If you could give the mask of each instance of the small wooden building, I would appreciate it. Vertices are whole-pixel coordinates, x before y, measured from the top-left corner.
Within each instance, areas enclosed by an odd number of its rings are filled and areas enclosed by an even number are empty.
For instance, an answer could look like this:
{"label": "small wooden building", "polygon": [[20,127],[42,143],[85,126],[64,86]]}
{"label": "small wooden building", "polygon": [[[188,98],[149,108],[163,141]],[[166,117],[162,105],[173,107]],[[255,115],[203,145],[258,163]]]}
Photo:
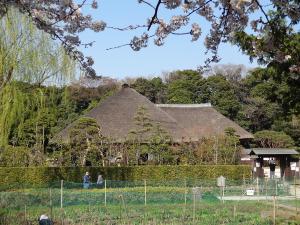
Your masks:
{"label": "small wooden building", "polygon": [[256,177],[261,177],[261,178],[270,176],[269,162],[270,158],[275,160],[276,164],[275,174],[276,178],[284,178],[288,179],[295,176],[299,177],[300,173],[299,172],[299,167],[300,167],[298,158],[294,157],[300,154],[294,149],[273,148],[254,148],[250,149],[244,149],[244,156],[241,161],[247,161],[253,165],[253,176]]}

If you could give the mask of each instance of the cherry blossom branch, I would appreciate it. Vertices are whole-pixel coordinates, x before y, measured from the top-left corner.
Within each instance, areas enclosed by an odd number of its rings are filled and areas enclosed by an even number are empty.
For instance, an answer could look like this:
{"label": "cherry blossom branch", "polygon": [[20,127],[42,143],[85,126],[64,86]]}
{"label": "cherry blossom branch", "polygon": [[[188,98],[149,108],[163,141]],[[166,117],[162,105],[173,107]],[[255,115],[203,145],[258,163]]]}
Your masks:
{"label": "cherry blossom branch", "polygon": [[160,4],[162,3],[162,0],[158,0],[157,5],[156,4],[154,15],[152,17],[151,21],[149,23],[147,31],[148,30],[149,31],[152,25],[157,18],[157,16]]}
{"label": "cherry blossom branch", "polygon": [[[148,38],[155,36],[154,43],[159,46],[164,45],[164,40],[170,35],[192,35],[192,41],[197,41],[201,34],[201,27],[197,22],[193,23],[190,32],[177,32],[182,28],[188,26],[191,19],[191,15],[195,13],[206,19],[211,26],[210,33],[206,36],[205,43],[206,49],[213,54],[213,60],[217,60],[217,50],[221,42],[226,42],[235,41],[243,45],[242,41],[235,34],[247,35],[245,30],[249,24],[249,19],[251,15],[256,16],[255,12],[260,11],[259,18],[251,19],[250,24],[254,31],[263,36],[269,34],[272,38],[261,41],[257,40],[251,45],[256,45],[256,50],[255,55],[260,58],[267,57],[266,62],[275,59],[277,56],[286,54],[281,50],[285,40],[281,39],[279,33],[288,36],[297,32],[292,27],[298,25],[300,20],[300,8],[296,0],[286,1],[270,0],[266,3],[262,0],[158,0],[154,1],[156,5],[149,0],[138,0],[138,2],[146,5],[155,11],[152,16],[144,25],[132,25],[125,27],[107,27],[110,29],[122,31],[135,30],[141,28],[147,28],[146,32],[149,32],[151,28],[155,26],[156,30],[154,35],[150,36],[146,33],[139,37],[135,36],[130,43],[107,49],[114,49],[129,45],[133,50],[137,51],[147,46]],[[79,9],[88,4],[86,0],[81,0],[81,5],[75,4],[80,0],[42,0],[36,1],[20,0],[16,1],[8,0],[0,0],[0,18],[7,13],[8,7],[14,7],[19,9],[23,13],[27,14],[31,17],[38,29],[50,34],[53,38],[59,40],[64,47],[69,55],[78,61],[81,67],[94,74],[92,67],[93,61],[90,57],[86,57],[76,48],[82,45],[86,47],[91,46],[93,42],[85,44],[81,42],[78,34],[86,29],[90,29],[99,32],[105,29],[106,23],[102,21],[93,21],[91,16],[82,14]],[[183,12],[179,15],[173,15],[168,23],[158,16],[158,10],[162,7],[169,10],[183,8]],[[275,22],[280,18],[290,23],[287,25]],[[97,8],[97,0],[92,0],[91,8]],[[272,13],[268,14],[266,7],[273,5]],[[271,50],[277,54],[268,54]],[[259,48],[259,44],[264,45]]]}
{"label": "cherry blossom branch", "polygon": [[192,14],[196,12],[202,8],[206,5],[210,3],[211,2],[213,1],[211,0],[206,1],[203,5],[202,5],[193,10],[186,15],[188,17],[192,15]]}
{"label": "cherry blossom branch", "polygon": [[171,32],[171,34],[176,35],[189,35],[192,33],[190,32],[181,32],[183,33],[179,32]]}
{"label": "cherry blossom branch", "polygon": [[155,6],[154,6],[150,3],[146,1],[142,0],[139,0],[140,3],[143,3],[149,6],[155,10]]}
{"label": "cherry blossom branch", "polygon": [[130,25],[128,26],[123,28],[115,27],[108,26],[105,28],[110,29],[122,31],[135,30],[141,28],[145,28],[149,26],[145,25]]}
{"label": "cherry blossom branch", "polygon": [[110,50],[121,48],[126,46],[130,46],[130,43],[126,43],[128,44],[123,44],[118,46],[112,47],[106,49],[107,51]]}
{"label": "cherry blossom branch", "polygon": [[83,2],[79,5],[76,7],[76,9],[71,6],[69,7],[73,10],[67,14],[60,19],[56,21],[51,24],[48,25],[52,26],[64,20],[68,17],[73,15],[76,11],[82,8],[85,4],[85,2],[88,0],[83,0]]}
{"label": "cherry blossom branch", "polygon": [[[108,48],[105,50],[111,50],[120,48],[128,46],[134,47],[131,45],[133,45],[132,41],[133,42],[132,40],[130,43],[123,44],[118,46]],[[142,44],[146,44],[147,40],[150,38],[154,37],[156,35],[152,34],[154,35],[147,36],[143,41],[146,42]]]}

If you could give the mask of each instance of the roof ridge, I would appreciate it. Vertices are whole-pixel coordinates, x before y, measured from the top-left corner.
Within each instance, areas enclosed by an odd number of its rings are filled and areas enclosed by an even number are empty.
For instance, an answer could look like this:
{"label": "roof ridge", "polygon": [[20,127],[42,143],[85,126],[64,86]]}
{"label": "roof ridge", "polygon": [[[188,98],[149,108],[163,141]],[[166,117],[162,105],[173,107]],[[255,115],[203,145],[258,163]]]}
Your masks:
{"label": "roof ridge", "polygon": [[155,104],[152,102],[146,97],[138,92],[134,89],[129,87],[128,89],[134,92],[140,96],[141,97],[145,99],[148,103],[153,104],[154,107],[156,107],[158,111],[162,113],[166,116],[173,122],[174,122],[178,125],[179,124],[178,121],[166,112],[158,107],[157,106],[157,104]]}
{"label": "roof ridge", "polygon": [[172,108],[170,107],[179,108],[192,108],[213,107],[211,104],[212,103],[201,103],[199,104],[156,104],[156,106],[160,108],[161,107],[168,107]]}

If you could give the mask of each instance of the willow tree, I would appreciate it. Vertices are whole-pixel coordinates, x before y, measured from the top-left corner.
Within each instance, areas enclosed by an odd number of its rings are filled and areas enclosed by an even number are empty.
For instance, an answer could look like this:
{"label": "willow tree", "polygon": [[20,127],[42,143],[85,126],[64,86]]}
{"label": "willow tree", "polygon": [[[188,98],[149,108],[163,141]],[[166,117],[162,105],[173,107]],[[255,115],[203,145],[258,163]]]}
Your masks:
{"label": "willow tree", "polygon": [[20,90],[20,86],[16,85],[17,82],[27,82],[38,86],[50,84],[56,84],[61,85],[70,79],[75,74],[75,62],[65,53],[63,48],[53,41],[49,35],[37,29],[30,19],[26,16],[11,8],[0,21],[0,145],[6,145],[8,141],[13,128],[22,124],[27,116],[25,112],[30,110],[34,110],[38,111],[44,108],[44,94],[42,89],[33,96],[26,94]]}
{"label": "willow tree", "polygon": [[15,10],[11,9],[0,21],[0,92],[11,80],[19,80],[34,83],[41,85],[46,81],[57,81],[57,79],[70,78],[74,72],[74,62],[65,54],[64,49],[60,47],[51,39],[49,35],[37,29],[29,18]]}
{"label": "willow tree", "polygon": [[0,18],[7,15],[10,9],[14,8],[31,20],[36,28],[50,35],[54,39],[61,43],[61,44],[68,54],[70,56],[78,62],[82,69],[86,71],[88,75],[95,77],[95,70],[91,67],[93,64],[93,60],[89,57],[84,57],[82,53],[78,50],[78,46],[84,45],[86,47],[91,46],[93,42],[89,43],[82,43],[78,34],[86,29],[90,29],[96,32],[102,31],[106,26],[105,22],[92,20],[91,15],[85,15],[81,12],[81,8],[88,5],[95,9],[96,9],[98,5],[96,0],[89,1],[85,0],[78,1],[72,0],[32,0],[28,1],[12,0],[0,0]]}

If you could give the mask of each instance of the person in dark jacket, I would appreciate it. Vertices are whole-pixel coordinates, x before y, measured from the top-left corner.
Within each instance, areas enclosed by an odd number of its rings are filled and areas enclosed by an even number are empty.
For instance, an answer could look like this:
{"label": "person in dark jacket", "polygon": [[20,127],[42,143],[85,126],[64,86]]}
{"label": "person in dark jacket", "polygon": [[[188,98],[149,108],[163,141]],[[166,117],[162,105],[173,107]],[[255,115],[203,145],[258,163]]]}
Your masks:
{"label": "person in dark jacket", "polygon": [[275,177],[275,172],[276,164],[274,158],[271,158],[269,162],[270,174],[270,179],[274,179]]}
{"label": "person in dark jacket", "polygon": [[91,177],[90,178],[89,172],[86,172],[86,173],[83,178],[83,187],[84,189],[88,189],[90,185],[90,181]]}
{"label": "person in dark jacket", "polygon": [[39,224],[40,225],[53,225],[53,224],[52,220],[46,215],[45,214],[41,215],[39,219],[38,218]]}

